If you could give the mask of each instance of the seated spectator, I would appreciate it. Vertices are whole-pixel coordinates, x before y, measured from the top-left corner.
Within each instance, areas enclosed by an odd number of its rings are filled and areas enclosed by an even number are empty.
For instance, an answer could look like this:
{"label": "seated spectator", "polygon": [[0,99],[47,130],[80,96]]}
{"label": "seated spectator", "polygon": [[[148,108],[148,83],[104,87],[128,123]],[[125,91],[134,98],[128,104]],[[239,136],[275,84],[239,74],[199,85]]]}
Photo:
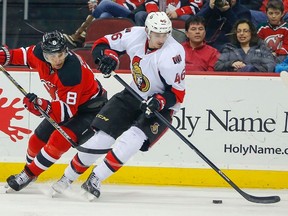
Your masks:
{"label": "seated spectator", "polygon": [[256,28],[250,20],[242,19],[236,22],[232,30],[233,35],[231,39],[232,43],[226,44],[221,53],[220,57],[215,65],[215,71],[225,71],[248,72],[274,72],[275,63],[274,58],[271,51],[261,39],[257,35]]}
{"label": "seated spectator", "polygon": [[288,23],[284,22],[282,18],[283,18],[284,12],[284,6],[282,1],[280,0],[270,0],[267,5],[266,12],[268,18],[268,22],[263,23],[259,26],[257,34],[262,40],[264,40],[267,45],[272,51],[273,55],[274,55],[276,60],[278,63],[283,61],[287,55],[288,53]]}
{"label": "seated spectator", "polygon": [[[163,9],[167,14],[170,19],[174,19],[179,18],[185,20],[186,20],[192,15],[194,15],[199,11],[203,4],[203,0],[185,0],[187,1],[175,0],[171,1],[167,0],[166,3],[166,8]],[[148,14],[148,13],[153,12],[161,11],[158,4],[163,2],[159,0],[145,0],[145,10],[141,11],[138,11],[135,15],[135,24],[138,26],[144,26],[146,18]]]}
{"label": "seated spectator", "polygon": [[218,59],[220,55],[218,50],[206,44],[204,40],[206,32],[205,27],[205,20],[203,17],[195,16],[191,16],[185,23],[185,31],[187,38],[188,38],[186,42],[182,43],[185,51],[186,61],[186,71],[214,71],[214,65]]}
{"label": "seated spectator", "polygon": [[207,0],[206,4],[205,4],[197,14],[199,16],[203,16],[206,21],[206,39],[205,37],[207,43],[220,51],[224,45],[224,44],[229,42],[229,39],[226,34],[230,33],[235,22],[241,18],[243,18],[251,20],[251,15],[249,10],[240,4],[239,0],[232,0],[226,1],[224,5],[215,4],[215,0]]}
{"label": "seated spectator", "polygon": [[[253,22],[256,27],[260,24],[266,22],[267,20],[268,19],[266,14],[267,10],[267,5],[270,0],[260,0],[262,1],[257,0],[253,0],[254,7],[252,8],[250,8],[251,16],[252,16],[252,20]],[[279,0],[283,3],[284,7],[284,14],[283,20],[287,21],[288,19],[288,13],[287,15],[288,9],[288,0]],[[241,1],[242,3],[242,0]]]}
{"label": "seated spectator", "polygon": [[92,15],[89,15],[86,20],[82,24],[75,32],[75,33],[71,35],[63,34],[69,43],[74,47],[82,47],[83,44],[85,40],[87,27],[91,24],[94,19],[103,18],[116,17],[120,17],[131,18],[134,22],[134,14],[131,12],[134,10],[144,2],[144,0],[128,0],[130,1],[122,0],[116,0],[115,2],[111,0],[95,0],[97,1],[89,1],[88,4],[89,9],[92,13]]}

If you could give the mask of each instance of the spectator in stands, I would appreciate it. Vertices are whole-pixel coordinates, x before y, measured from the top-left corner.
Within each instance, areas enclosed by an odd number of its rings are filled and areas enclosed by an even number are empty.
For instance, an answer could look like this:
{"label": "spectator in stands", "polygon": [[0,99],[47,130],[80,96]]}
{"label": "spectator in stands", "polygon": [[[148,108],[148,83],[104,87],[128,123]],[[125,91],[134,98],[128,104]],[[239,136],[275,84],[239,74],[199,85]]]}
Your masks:
{"label": "spectator in stands", "polygon": [[87,27],[91,24],[94,19],[103,18],[118,17],[122,17],[129,18],[133,20],[134,20],[134,13],[132,13],[132,11],[142,4],[143,4],[144,0],[131,0],[127,1],[123,0],[116,0],[115,2],[110,0],[98,0],[94,1],[89,1],[88,4],[89,9],[92,13],[92,15],[89,15],[86,20],[82,24],[75,32],[74,34],[70,35],[64,34],[65,37],[70,44],[74,47],[82,47],[83,44],[85,40]]}
{"label": "spectator in stands", "polygon": [[206,32],[205,27],[205,20],[203,17],[197,16],[191,16],[185,23],[185,32],[187,37],[187,41],[182,44],[184,48],[185,52],[186,60],[186,71],[214,71],[214,65],[217,61],[220,55],[218,50],[206,44],[204,40]]}
{"label": "spectator in stands", "polygon": [[166,5],[163,6],[161,5],[162,1],[158,0],[145,0],[145,10],[140,11],[135,14],[135,24],[138,26],[144,26],[145,22],[147,16],[150,12],[165,11],[170,19],[174,19],[178,18],[181,19],[186,20],[192,15],[194,15],[199,11],[203,4],[203,0],[185,0],[187,1],[176,0],[166,1]]}
{"label": "spectator in stands", "polygon": [[[258,25],[267,21],[267,17],[266,13],[267,9],[267,5],[270,0],[255,0],[251,1],[244,1],[244,5],[250,9],[251,14],[253,23],[257,27]],[[284,14],[283,20],[287,21],[288,19],[288,13],[287,15],[288,9],[288,0],[279,0],[283,3],[284,7]],[[253,8],[249,6],[253,4]],[[243,1],[244,0],[241,0],[241,4]],[[247,3],[250,2],[249,4]]]}
{"label": "spectator in stands", "polygon": [[271,51],[261,39],[257,35],[256,28],[250,20],[245,19],[241,19],[236,22],[232,30],[233,36],[232,34],[231,43],[226,44],[222,51],[219,59],[215,65],[215,71],[224,71],[247,72],[274,72],[275,63],[274,58]]}
{"label": "spectator in stands", "polygon": [[211,0],[207,0],[206,4],[200,10],[197,15],[205,17],[206,23],[206,41],[207,43],[220,51],[224,44],[229,42],[229,39],[226,34],[231,32],[232,28],[236,21],[241,18],[245,18],[251,20],[251,14],[249,10],[240,4],[239,0],[226,0],[225,4],[221,5],[216,3],[220,1]]}
{"label": "spectator in stands", "polygon": [[280,0],[270,0],[267,5],[266,9],[266,13],[268,18],[268,22],[263,23],[259,25],[258,31],[257,33],[259,37],[263,40],[264,40],[268,47],[272,50],[273,54],[275,57],[277,62],[281,62],[284,60],[288,53],[288,23],[284,22],[282,18],[283,18],[284,14],[284,5],[282,1]]}

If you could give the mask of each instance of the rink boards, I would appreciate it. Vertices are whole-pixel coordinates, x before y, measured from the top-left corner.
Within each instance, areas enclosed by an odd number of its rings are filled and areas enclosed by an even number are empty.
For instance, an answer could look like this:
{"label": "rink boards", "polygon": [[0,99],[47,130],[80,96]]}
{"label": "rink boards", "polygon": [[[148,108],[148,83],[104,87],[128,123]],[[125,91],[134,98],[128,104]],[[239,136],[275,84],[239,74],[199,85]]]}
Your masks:
{"label": "rink boards", "polygon": [[[248,74],[224,73],[206,74],[197,73],[186,76],[186,98],[181,108],[174,118],[173,125],[197,148],[230,178],[241,187],[264,188],[288,188],[288,89],[281,81],[278,75],[267,76],[267,74]],[[214,171],[190,148],[172,132],[168,131],[148,153],[139,153],[134,157],[117,173],[108,179],[107,182],[114,183],[168,185],[213,186],[227,186],[223,179]],[[0,73],[0,117],[1,121],[0,132],[0,181],[5,181],[8,175],[18,172],[23,168],[28,137],[41,120],[22,109],[22,94],[4,75]],[[33,92],[42,97],[49,98],[44,88],[40,82],[36,72],[14,68],[8,71],[20,84],[27,92]],[[72,149],[38,179],[44,181],[57,178],[62,175],[64,169],[76,151]],[[101,74],[94,74],[108,91],[109,97],[124,88],[114,78],[104,79]],[[127,82],[131,82],[131,75],[123,73],[118,74]],[[89,173],[87,171],[81,179],[86,178]]]}

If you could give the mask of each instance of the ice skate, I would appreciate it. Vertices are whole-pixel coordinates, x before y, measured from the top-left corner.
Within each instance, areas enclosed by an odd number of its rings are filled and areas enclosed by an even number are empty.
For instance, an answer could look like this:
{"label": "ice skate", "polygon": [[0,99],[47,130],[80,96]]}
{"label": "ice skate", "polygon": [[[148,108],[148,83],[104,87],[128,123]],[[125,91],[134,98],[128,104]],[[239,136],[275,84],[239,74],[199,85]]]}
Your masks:
{"label": "ice skate", "polygon": [[7,185],[3,186],[7,188],[6,194],[7,193],[12,191],[9,189],[13,189],[15,191],[19,191],[26,187],[28,185],[33,181],[36,181],[37,178],[35,176],[33,177],[29,176],[24,170],[19,174],[15,175],[11,175],[11,176],[6,179]]}
{"label": "ice skate", "polygon": [[64,174],[59,180],[52,185],[52,197],[56,197],[58,194],[62,194],[69,188],[70,188],[71,185],[73,181],[69,180]]}
{"label": "ice skate", "polygon": [[95,199],[100,197],[100,192],[101,182],[97,176],[92,172],[87,180],[83,183],[81,187],[84,191],[84,192],[83,196],[90,201],[94,201]]}

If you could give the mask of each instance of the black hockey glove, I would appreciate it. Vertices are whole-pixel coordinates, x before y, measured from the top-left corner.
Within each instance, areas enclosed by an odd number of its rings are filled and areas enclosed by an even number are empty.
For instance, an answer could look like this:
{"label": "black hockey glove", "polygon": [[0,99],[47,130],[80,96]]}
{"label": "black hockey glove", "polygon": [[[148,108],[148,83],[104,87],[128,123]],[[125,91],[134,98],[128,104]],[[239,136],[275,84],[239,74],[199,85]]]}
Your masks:
{"label": "black hockey glove", "polygon": [[155,115],[153,113],[155,110],[160,111],[164,108],[166,103],[166,99],[160,94],[155,94],[155,95],[148,97],[147,101],[142,101],[141,106],[140,104],[140,109],[144,112],[146,117],[149,118]]}
{"label": "black hockey glove", "polygon": [[103,56],[100,60],[99,64],[99,68],[100,72],[104,74],[104,78],[109,78],[111,76],[111,72],[114,71],[119,63],[118,55],[115,51],[107,49],[104,50],[104,54]]}

